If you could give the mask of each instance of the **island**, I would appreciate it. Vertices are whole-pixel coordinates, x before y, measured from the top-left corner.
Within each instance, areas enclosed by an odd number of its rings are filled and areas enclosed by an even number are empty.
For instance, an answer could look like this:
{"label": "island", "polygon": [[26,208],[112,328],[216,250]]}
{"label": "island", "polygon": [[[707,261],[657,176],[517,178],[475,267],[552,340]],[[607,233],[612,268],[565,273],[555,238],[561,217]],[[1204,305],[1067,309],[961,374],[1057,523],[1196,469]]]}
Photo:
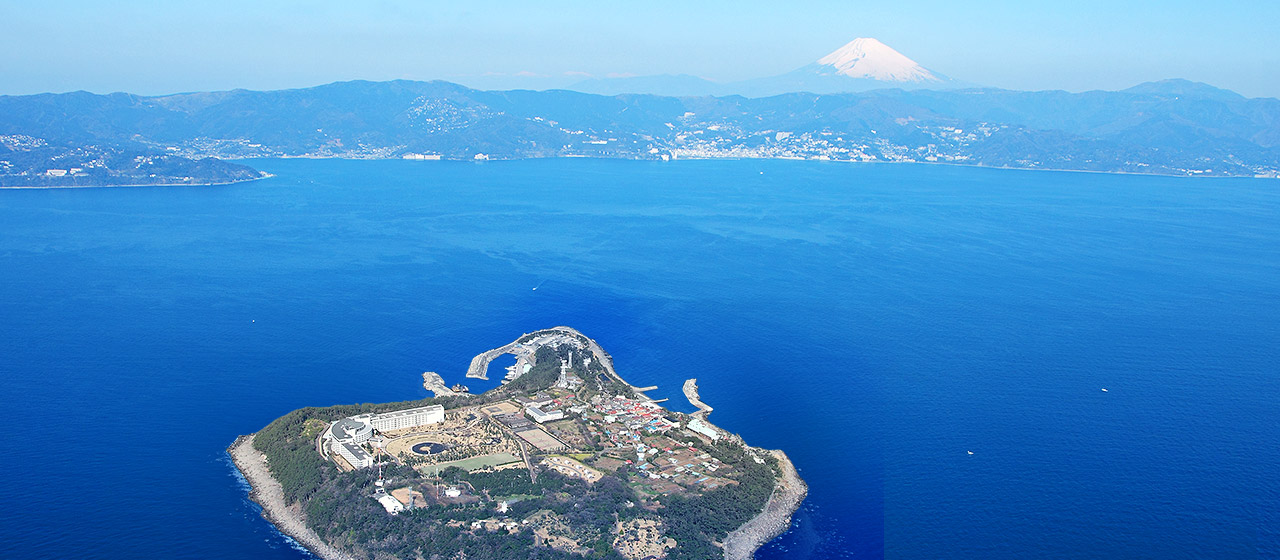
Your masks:
{"label": "island", "polygon": [[277,529],[325,560],[422,559],[608,558],[617,560],[751,558],[759,547],[786,531],[808,490],[784,451],[755,448],[706,420],[712,409],[700,401],[695,380],[686,381],[684,393],[699,411],[691,415],[668,410],[617,375],[611,358],[596,342],[570,327],[555,327],[523,335],[511,343],[482,353],[473,360],[467,377],[486,378],[488,362],[505,353],[517,356],[498,388],[475,394],[447,387],[439,374],[425,372],[422,383],[435,396],[417,401],[304,408],[286,414],[254,434],[239,436],[227,451],[251,488],[250,495]]}

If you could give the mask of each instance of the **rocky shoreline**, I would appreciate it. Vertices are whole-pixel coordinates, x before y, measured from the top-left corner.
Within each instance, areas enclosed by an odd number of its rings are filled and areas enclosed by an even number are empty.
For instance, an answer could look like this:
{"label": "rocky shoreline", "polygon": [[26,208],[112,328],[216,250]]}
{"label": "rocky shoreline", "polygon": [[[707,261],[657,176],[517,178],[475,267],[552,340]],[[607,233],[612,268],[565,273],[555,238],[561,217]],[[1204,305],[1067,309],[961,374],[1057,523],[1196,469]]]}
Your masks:
{"label": "rocky shoreline", "polygon": [[262,515],[280,531],[324,560],[355,560],[353,557],[327,544],[312,530],[306,525],[305,516],[298,504],[288,505],[285,500],[282,487],[270,474],[264,455],[253,448],[254,435],[239,436],[227,450],[234,464],[252,488],[249,494],[250,499],[262,507]]}
{"label": "rocky shoreline", "polygon": [[[807,485],[800,477],[789,457],[782,450],[766,450],[748,447],[753,455],[757,452],[769,452],[777,459],[781,476],[772,493],[761,512],[742,526],[728,534],[723,542],[724,560],[751,560],[759,548],[788,530],[793,515],[807,495]],[[683,386],[684,396],[699,410],[689,416],[701,419],[718,431],[723,431],[706,420],[714,408],[701,401],[695,378],[686,380]],[[729,436],[746,445],[745,441],[735,434]]]}
{"label": "rocky shoreline", "polygon": [[788,530],[793,515],[807,495],[807,485],[799,476],[794,466],[784,452],[780,450],[769,451],[778,461],[782,477],[761,513],[736,530],[728,534],[724,542],[724,560],[751,560],[759,548]]}

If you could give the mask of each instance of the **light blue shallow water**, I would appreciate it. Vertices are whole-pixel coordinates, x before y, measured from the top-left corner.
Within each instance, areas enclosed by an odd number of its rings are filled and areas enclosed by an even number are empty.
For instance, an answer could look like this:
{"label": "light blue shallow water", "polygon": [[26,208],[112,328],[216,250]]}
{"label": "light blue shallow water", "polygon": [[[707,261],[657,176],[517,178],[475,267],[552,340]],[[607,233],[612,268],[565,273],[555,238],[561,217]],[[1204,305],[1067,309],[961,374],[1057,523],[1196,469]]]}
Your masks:
{"label": "light blue shallow water", "polygon": [[258,516],[222,452],[231,440],[298,406],[420,398],[420,372],[433,369],[458,382],[473,354],[537,328],[569,324],[602,341],[627,379],[679,404],[681,380],[696,376],[717,422],[757,445],[787,449],[813,490],[792,532],[762,550],[760,558],[1235,558],[1276,556],[1280,417],[1280,181],[1203,180],[948,168],[741,161],[655,163],[576,160],[471,163],[259,161],[276,178],[233,186],[0,192],[0,374],[5,422],[0,461],[0,558],[301,558]]}

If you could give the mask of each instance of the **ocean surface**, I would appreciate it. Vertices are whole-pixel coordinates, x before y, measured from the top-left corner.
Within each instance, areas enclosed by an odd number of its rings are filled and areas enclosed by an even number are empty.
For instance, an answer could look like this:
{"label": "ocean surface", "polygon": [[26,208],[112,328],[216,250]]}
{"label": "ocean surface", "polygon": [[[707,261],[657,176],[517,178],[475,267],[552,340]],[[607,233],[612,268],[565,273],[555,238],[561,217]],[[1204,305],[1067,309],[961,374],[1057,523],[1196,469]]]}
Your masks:
{"label": "ocean surface", "polygon": [[1188,179],[925,166],[773,161],[646,162],[562,159],[487,163],[293,160],[254,161],[275,178],[229,186],[0,191],[0,431],[0,559],[308,558],[262,520],[223,450],[236,438],[299,406],[419,399],[423,370],[460,382],[472,355],[539,328],[570,325],[603,343],[624,378],[685,411],[680,382],[696,376],[716,422],[756,445],[787,450],[812,490],[791,531],[759,552],[760,559],[889,558],[1275,558],[1280,551],[1280,180]]}

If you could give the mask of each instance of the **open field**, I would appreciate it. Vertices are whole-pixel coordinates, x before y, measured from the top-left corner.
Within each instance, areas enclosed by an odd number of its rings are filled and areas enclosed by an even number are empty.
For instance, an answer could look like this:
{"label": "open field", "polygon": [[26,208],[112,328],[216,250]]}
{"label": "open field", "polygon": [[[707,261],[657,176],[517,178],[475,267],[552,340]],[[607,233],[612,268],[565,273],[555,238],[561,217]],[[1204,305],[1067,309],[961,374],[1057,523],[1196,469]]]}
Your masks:
{"label": "open field", "polygon": [[544,452],[552,452],[562,450],[565,446],[559,441],[542,429],[531,429],[517,432],[517,435]]}
{"label": "open field", "polygon": [[482,409],[485,413],[491,415],[510,414],[521,413],[521,407],[513,403],[507,401],[503,401],[482,407]]}
{"label": "open field", "polygon": [[[443,469],[454,466],[470,471],[512,463],[521,462],[520,458],[509,453],[497,453],[488,455],[453,461],[446,462],[438,464],[439,469]],[[433,466],[434,470],[437,466]]]}

